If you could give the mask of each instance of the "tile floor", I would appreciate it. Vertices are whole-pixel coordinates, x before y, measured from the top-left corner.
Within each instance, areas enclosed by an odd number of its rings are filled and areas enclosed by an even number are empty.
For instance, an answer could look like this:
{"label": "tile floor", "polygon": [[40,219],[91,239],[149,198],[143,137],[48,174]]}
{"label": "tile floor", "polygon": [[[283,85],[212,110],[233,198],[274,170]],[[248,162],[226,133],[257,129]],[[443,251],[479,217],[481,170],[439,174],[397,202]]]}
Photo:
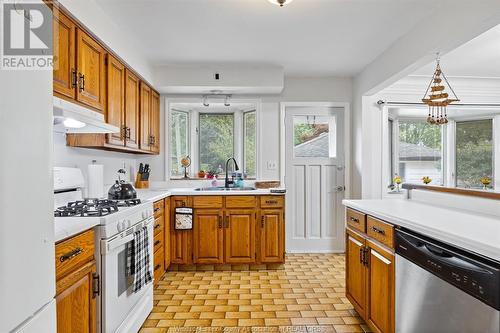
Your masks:
{"label": "tile floor", "polygon": [[182,332],[237,332],[241,331],[266,332],[280,331],[285,332],[369,332],[369,328],[356,313],[344,295],[345,289],[344,269],[345,261],[343,255],[335,254],[289,254],[284,269],[267,271],[227,271],[167,272],[155,289],[154,308],[139,333]]}

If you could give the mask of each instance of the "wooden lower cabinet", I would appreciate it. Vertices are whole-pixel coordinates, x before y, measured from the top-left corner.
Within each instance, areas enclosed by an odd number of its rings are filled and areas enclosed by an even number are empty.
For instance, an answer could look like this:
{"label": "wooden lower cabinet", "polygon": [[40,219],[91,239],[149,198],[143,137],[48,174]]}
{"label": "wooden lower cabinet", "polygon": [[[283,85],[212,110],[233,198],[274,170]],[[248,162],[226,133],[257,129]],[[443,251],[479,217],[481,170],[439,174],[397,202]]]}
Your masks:
{"label": "wooden lower cabinet", "polygon": [[366,296],[367,298],[366,289],[366,268],[362,259],[363,258],[366,241],[362,236],[347,229],[346,236],[346,296],[353,305],[360,316],[364,317],[366,314]]}
{"label": "wooden lower cabinet", "polygon": [[374,332],[381,333],[393,333],[395,329],[395,257],[393,249],[387,247],[365,234],[348,228],[346,231],[346,296],[359,314],[367,323]]}
{"label": "wooden lower cabinet", "polygon": [[261,210],[260,221],[258,228],[260,231],[260,261],[263,263],[276,263],[283,262],[285,253],[284,244],[284,220],[283,211],[278,209],[271,210]]}
{"label": "wooden lower cabinet", "polygon": [[367,246],[369,251],[367,287],[368,297],[366,320],[375,332],[394,332],[395,298],[395,281],[394,266],[395,256],[391,253],[368,239]]}
{"label": "wooden lower cabinet", "polygon": [[164,258],[164,266],[166,270],[170,266],[171,260],[171,228],[172,230],[171,221],[171,217],[170,210],[171,212],[170,206],[171,208],[170,198],[165,198],[164,201],[164,207],[165,211],[164,218],[165,218],[164,225],[164,251],[165,249]]}
{"label": "wooden lower cabinet", "polygon": [[174,226],[175,224],[175,208],[180,207],[192,207],[192,198],[185,196],[177,196],[171,198],[171,224],[170,241],[171,245],[170,248],[171,250],[170,255],[172,264],[192,264],[192,250],[191,246],[192,240],[192,230],[176,230]]}
{"label": "wooden lower cabinet", "polygon": [[100,286],[99,277],[96,270],[96,263],[94,257],[94,232],[90,230],[63,241],[57,243],[55,247],[56,273],[56,299],[57,333],[72,333],[76,332],[85,333],[92,333],[96,332],[96,304],[100,291]]}
{"label": "wooden lower cabinet", "polygon": [[226,214],[224,242],[225,244],[225,262],[231,264],[254,263],[256,260],[256,249],[255,230],[256,212],[253,210],[228,210]]}
{"label": "wooden lower cabinet", "polygon": [[198,264],[214,264],[223,263],[224,259],[223,236],[224,238],[223,227],[223,214],[221,210],[200,209],[196,209],[194,214],[193,231],[193,263]]}

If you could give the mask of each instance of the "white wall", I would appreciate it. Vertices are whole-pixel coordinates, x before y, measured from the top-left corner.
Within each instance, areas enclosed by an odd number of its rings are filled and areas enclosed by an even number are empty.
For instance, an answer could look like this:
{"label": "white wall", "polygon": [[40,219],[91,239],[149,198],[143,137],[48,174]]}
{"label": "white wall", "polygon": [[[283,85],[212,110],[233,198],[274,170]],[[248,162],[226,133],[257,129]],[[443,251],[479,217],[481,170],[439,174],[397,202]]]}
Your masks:
{"label": "white wall", "polygon": [[[234,99],[261,99],[260,130],[261,134],[259,152],[260,152],[259,161],[261,173],[258,179],[269,180],[279,180],[280,134],[280,102],[301,101],[324,102],[351,102],[352,96],[352,80],[348,78],[338,78],[334,77],[324,78],[302,78],[286,77],[284,91],[279,95],[247,96],[233,96]],[[166,173],[164,159],[164,147],[168,144],[164,134],[165,119],[164,121],[165,110],[162,104],[161,120],[162,118],[162,137],[166,140],[162,140],[163,146],[161,155],[156,157],[139,157],[137,162],[150,163],[152,170],[152,180],[164,182]],[[192,186],[193,182],[177,181],[169,181],[161,185],[166,186]],[[201,95],[162,95],[162,97],[169,98],[182,98],[186,97],[201,98]],[[278,164],[276,170],[267,170],[267,161],[274,161]]]}
{"label": "white wall", "polygon": [[353,167],[351,180],[353,197],[375,198],[380,196],[380,192],[376,187],[380,183],[375,180],[381,173],[377,169],[381,162],[381,153],[372,153],[380,150],[379,134],[381,130],[379,115],[373,105],[371,100],[366,100],[362,96],[371,96],[389,85],[410,74],[422,66],[432,61],[438,51],[443,54],[457,47],[500,23],[500,2],[496,0],[483,0],[475,1],[462,0],[453,2],[448,7],[444,1],[442,10],[427,18],[415,26],[409,33],[402,37],[376,59],[355,77],[353,84],[353,125],[352,132],[353,160],[351,164]]}
{"label": "white wall", "polygon": [[92,164],[92,160],[96,160],[98,164],[102,164],[104,167],[104,181],[105,185],[112,184],[117,178],[117,170],[123,167],[123,163],[125,163],[128,179],[133,180],[131,177],[131,171],[135,169],[137,156],[132,154],[127,154],[109,151],[83,148],[66,147],[66,139],[64,133],[59,133],[53,132],[54,152],[54,166],[65,167],[76,167],[81,169],[84,174],[85,181],[87,178],[87,165]]}

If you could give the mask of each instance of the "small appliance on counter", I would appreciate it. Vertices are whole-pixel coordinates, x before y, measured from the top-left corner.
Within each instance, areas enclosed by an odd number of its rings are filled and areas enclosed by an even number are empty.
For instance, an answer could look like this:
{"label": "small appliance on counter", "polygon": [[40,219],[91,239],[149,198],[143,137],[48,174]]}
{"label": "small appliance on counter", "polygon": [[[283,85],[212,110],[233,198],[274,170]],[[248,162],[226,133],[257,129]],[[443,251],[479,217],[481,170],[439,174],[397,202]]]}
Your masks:
{"label": "small appliance on counter", "polygon": [[124,180],[122,180],[120,174],[123,174],[125,179],[126,170],[122,169],[118,169],[118,179],[111,187],[108,192],[108,199],[113,200],[129,200],[137,198],[137,193],[134,187],[129,183]]}
{"label": "small appliance on counter", "polygon": [[151,170],[149,164],[142,165],[144,164],[140,162],[139,169],[136,176],[135,187],[138,188],[143,188],[141,189],[149,188],[149,178]]}

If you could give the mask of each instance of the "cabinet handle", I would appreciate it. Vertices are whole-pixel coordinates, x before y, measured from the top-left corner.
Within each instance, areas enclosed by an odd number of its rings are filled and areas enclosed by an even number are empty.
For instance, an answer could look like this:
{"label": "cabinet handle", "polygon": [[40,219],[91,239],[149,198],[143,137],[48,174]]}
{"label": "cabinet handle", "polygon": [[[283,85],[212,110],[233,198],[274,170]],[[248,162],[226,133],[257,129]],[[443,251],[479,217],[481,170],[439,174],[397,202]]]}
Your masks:
{"label": "cabinet handle", "polygon": [[373,225],[372,230],[375,232],[382,235],[385,235],[385,231],[381,229],[374,226]]}
{"label": "cabinet handle", "polygon": [[154,268],[154,271],[158,270],[161,266],[159,263],[158,266],[157,264]]}
{"label": "cabinet handle", "polygon": [[92,298],[95,298],[100,295],[100,278],[98,274],[97,273],[93,273],[92,276]]}
{"label": "cabinet handle", "polygon": [[162,225],[160,224],[156,224],[154,227],[154,229],[156,229],[160,227]]}
{"label": "cabinet handle", "polygon": [[122,129],[120,133],[120,139],[122,140],[127,139],[126,131],[127,127],[124,125],[120,128]]}
{"label": "cabinet handle", "polygon": [[72,88],[76,88],[78,83],[77,82],[77,73],[75,69],[73,69],[75,68],[71,69],[71,84]]}
{"label": "cabinet handle", "polygon": [[219,215],[218,220],[218,228],[221,229],[222,229],[223,225],[222,224],[222,217],[223,216]]}
{"label": "cabinet handle", "polygon": [[264,228],[265,218],[264,216],[261,216],[261,228]]}
{"label": "cabinet handle", "polygon": [[85,75],[80,73],[79,74],[79,80],[80,82],[79,87],[79,91],[81,92],[85,90]]}
{"label": "cabinet handle", "polygon": [[130,140],[131,136],[131,129],[128,127],[126,127],[126,139]]}
{"label": "cabinet handle", "polygon": [[226,216],[225,219],[225,228],[228,228],[229,226],[229,216]]}
{"label": "cabinet handle", "polygon": [[364,246],[363,255],[363,262],[366,267],[369,267],[369,248],[365,247]]}
{"label": "cabinet handle", "polygon": [[83,249],[79,247],[78,247],[73,250],[67,253],[62,255],[60,258],[60,262],[65,262],[63,261],[69,260],[79,255],[83,252]]}
{"label": "cabinet handle", "polygon": [[158,243],[159,245],[161,241],[159,240],[158,240],[154,242],[154,246],[158,245]]}
{"label": "cabinet handle", "polygon": [[268,204],[278,204],[278,201],[276,200],[266,200],[265,203]]}
{"label": "cabinet handle", "polygon": [[160,208],[158,207],[156,208],[154,208],[154,212],[156,212],[160,210]]}
{"label": "cabinet handle", "polygon": [[350,218],[350,222],[351,221],[355,223],[359,223],[359,219],[355,218],[351,216]]}
{"label": "cabinet handle", "polygon": [[361,262],[364,266],[364,251],[363,247],[360,247],[359,252],[359,256],[360,264]]}

